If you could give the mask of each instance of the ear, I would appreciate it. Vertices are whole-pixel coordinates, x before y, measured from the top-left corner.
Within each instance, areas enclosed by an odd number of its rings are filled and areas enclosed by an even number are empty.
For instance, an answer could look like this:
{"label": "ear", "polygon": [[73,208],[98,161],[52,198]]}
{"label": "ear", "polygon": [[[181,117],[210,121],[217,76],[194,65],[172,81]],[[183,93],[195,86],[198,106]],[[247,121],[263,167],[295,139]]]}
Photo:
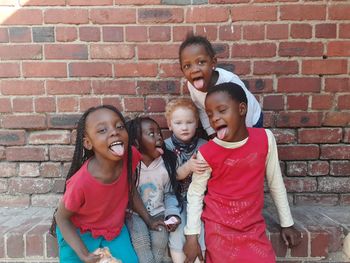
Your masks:
{"label": "ear", "polygon": [[242,101],[239,105],[239,112],[240,116],[245,116],[247,112],[247,104],[243,102]]}
{"label": "ear", "polygon": [[169,131],[172,131],[172,129],[170,121],[167,121],[167,124]]}
{"label": "ear", "polygon": [[214,70],[217,66],[217,59],[216,54],[212,59],[212,69]]}
{"label": "ear", "polygon": [[86,137],[84,137],[83,140],[83,144],[85,149],[90,150],[92,149],[92,144],[90,140]]}

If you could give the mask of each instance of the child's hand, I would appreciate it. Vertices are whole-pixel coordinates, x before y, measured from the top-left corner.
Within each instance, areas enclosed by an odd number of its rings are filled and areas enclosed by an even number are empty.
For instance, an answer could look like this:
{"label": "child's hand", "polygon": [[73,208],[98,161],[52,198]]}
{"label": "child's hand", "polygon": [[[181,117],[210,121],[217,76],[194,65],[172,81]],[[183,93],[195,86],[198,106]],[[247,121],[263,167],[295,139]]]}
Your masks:
{"label": "child's hand", "polygon": [[171,215],[169,216],[168,216],[166,221],[164,221],[165,224],[168,231],[170,232],[174,232],[181,223],[181,218],[175,215]]}
{"label": "child's hand", "polygon": [[186,257],[185,262],[183,263],[192,263],[196,260],[197,256],[200,262],[204,262],[203,256],[202,253],[200,246],[198,242],[197,235],[186,235],[186,240],[185,244],[183,248],[184,253]]}
{"label": "child's hand", "polygon": [[162,219],[158,218],[151,218],[150,222],[148,222],[148,227],[152,230],[157,231],[161,231],[162,229],[162,227],[166,227],[164,221]]}
{"label": "child's hand", "polygon": [[301,242],[302,238],[303,237],[301,232],[297,230],[292,226],[290,227],[282,227],[281,230],[281,235],[287,247],[293,247],[297,246]]}
{"label": "child's hand", "polygon": [[195,173],[200,174],[204,173],[208,168],[209,170],[209,165],[203,160],[198,160],[196,156],[196,154],[193,154],[191,158],[187,161],[187,165],[188,165],[190,171]]}
{"label": "child's hand", "polygon": [[85,263],[96,263],[100,261],[101,257],[101,255],[97,255],[92,253],[90,253],[86,256],[81,256],[80,259]]}

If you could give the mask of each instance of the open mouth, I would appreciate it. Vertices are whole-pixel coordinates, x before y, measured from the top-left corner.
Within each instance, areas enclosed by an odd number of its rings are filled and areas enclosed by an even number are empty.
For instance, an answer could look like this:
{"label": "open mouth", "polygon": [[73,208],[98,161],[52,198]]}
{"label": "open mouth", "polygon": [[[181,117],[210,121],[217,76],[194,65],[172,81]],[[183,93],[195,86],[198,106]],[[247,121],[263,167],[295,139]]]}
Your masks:
{"label": "open mouth", "polygon": [[160,154],[161,155],[165,154],[164,153],[164,151],[161,146],[156,145],[156,149]]}
{"label": "open mouth", "polygon": [[221,140],[227,135],[228,131],[228,129],[226,125],[221,125],[223,126],[218,126],[220,127],[216,128],[217,133],[217,137]]}
{"label": "open mouth", "polygon": [[200,90],[203,89],[204,85],[204,79],[201,77],[196,77],[198,78],[193,78],[193,84],[195,88]]}
{"label": "open mouth", "polygon": [[123,156],[124,154],[124,143],[120,141],[116,141],[112,143],[111,143],[109,147],[109,148],[115,155],[119,156]]}

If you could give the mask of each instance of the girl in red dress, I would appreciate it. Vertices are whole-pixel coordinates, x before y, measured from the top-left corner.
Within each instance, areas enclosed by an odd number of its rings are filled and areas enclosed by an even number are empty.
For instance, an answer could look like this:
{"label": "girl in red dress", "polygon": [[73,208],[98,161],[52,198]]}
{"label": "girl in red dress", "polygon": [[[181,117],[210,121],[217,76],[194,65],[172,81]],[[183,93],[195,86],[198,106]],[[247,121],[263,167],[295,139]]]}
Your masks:
{"label": "girl in red dress", "polygon": [[197,256],[202,259],[197,239],[200,229],[200,215],[205,224],[206,263],[256,263],[275,263],[275,256],[272,246],[265,233],[266,227],[262,214],[264,199],[264,178],[266,177],[270,192],[277,208],[280,220],[282,237],[287,246],[296,246],[300,241],[301,234],[294,227],[288,203],[287,196],[279,165],[276,142],[271,131],[260,128],[247,128],[245,124],[245,117],[247,110],[247,99],[243,90],[239,85],[232,83],[224,83],[212,87],[207,94],[205,102],[206,111],[211,125],[215,130],[217,134],[215,138],[200,148],[197,158],[202,158],[209,164],[210,168],[205,174],[194,174],[187,196],[188,202],[187,212],[188,218],[185,230],[186,242],[184,249],[186,256],[186,263],[193,262]]}

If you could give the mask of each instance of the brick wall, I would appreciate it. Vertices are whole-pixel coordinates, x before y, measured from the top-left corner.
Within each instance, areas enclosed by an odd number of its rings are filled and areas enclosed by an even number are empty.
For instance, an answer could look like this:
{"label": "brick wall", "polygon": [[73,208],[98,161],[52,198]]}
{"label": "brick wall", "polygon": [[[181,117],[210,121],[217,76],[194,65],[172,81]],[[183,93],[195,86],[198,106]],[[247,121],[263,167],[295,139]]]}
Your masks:
{"label": "brick wall", "polygon": [[178,47],[188,30],[207,36],[213,43],[218,54],[220,65],[233,71],[246,81],[248,87],[259,99],[265,114],[265,127],[272,129],[277,138],[282,167],[290,197],[294,204],[315,203],[331,205],[350,204],[350,59],[350,1],[312,0],[94,0],[0,0],[0,206],[55,206],[60,195],[74,147],[74,125],[81,112],[92,106],[106,103],[115,105],[127,115],[142,112],[153,115],[164,128],[163,108],[169,99],[186,94],[177,59]]}

